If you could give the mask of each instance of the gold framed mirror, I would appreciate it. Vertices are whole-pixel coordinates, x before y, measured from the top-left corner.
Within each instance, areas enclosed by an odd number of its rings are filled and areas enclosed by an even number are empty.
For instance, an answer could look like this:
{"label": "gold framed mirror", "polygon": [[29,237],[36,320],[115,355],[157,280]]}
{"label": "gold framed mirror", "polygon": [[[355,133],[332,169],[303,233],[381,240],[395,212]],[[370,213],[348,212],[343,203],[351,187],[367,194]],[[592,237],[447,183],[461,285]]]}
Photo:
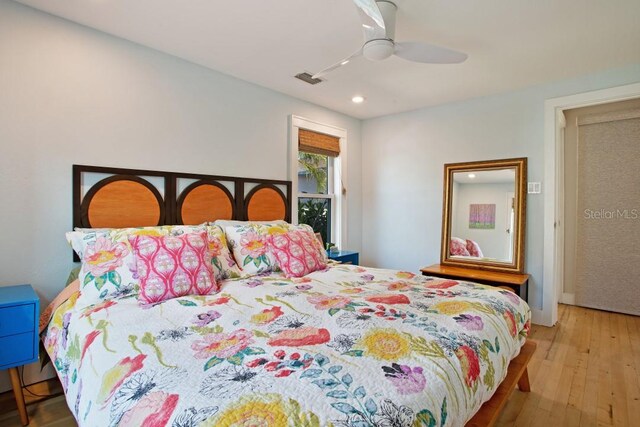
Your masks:
{"label": "gold framed mirror", "polygon": [[527,161],[526,157],[498,160],[445,164],[444,169],[443,218],[441,249],[441,264],[446,265],[518,273],[522,273],[524,268],[526,209]]}

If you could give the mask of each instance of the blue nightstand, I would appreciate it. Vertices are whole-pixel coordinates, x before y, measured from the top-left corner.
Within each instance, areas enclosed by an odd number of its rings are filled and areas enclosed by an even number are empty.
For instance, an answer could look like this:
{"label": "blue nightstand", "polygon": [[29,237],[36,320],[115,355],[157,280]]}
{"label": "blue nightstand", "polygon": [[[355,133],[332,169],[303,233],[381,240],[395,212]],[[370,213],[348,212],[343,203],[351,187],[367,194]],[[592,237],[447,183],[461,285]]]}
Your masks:
{"label": "blue nightstand", "polygon": [[39,339],[38,329],[39,305],[39,299],[30,285],[21,285],[17,286],[0,287],[0,370],[8,369],[22,424],[27,426],[29,422],[17,367],[38,361]]}
{"label": "blue nightstand", "polygon": [[341,262],[345,264],[349,264],[358,265],[359,263],[359,253],[354,251],[342,250],[335,252],[327,251],[327,254],[330,259]]}

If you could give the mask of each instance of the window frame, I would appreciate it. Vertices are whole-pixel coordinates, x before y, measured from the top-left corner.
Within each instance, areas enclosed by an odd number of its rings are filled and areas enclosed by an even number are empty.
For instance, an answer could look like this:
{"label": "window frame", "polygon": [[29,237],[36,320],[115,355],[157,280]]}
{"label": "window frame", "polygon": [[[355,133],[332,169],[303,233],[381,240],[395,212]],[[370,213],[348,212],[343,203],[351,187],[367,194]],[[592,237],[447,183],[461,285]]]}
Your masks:
{"label": "window frame", "polygon": [[[331,199],[331,209],[330,228],[331,236],[330,240],[343,250],[347,245],[347,195],[346,191],[347,185],[346,179],[347,149],[347,130],[320,123],[293,114],[289,118],[289,151],[290,157],[288,174],[292,184],[292,192],[296,197],[295,203],[292,203],[292,223],[298,224],[298,198],[326,198]],[[327,195],[321,194],[299,193],[298,178],[298,132],[300,128],[333,136],[339,138],[340,148],[340,156],[329,158]]]}

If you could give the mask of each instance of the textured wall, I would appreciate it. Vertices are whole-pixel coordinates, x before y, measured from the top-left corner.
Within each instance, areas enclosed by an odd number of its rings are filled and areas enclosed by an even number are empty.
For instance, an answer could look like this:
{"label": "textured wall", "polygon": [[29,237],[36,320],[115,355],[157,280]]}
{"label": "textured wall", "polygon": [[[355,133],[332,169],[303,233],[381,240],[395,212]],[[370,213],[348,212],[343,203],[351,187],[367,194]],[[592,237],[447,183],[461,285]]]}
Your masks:
{"label": "textured wall", "polygon": [[591,106],[568,110],[564,112],[566,123],[564,143],[564,183],[565,187],[564,206],[565,222],[564,226],[565,238],[564,265],[564,285],[563,292],[571,295],[575,294],[576,252],[576,222],[580,214],[577,209],[577,182],[578,142],[578,130],[577,121],[579,117],[596,114],[625,110],[635,108],[640,108],[640,98],[617,102]]}
{"label": "textured wall", "polygon": [[605,114],[597,117],[589,116],[578,119],[577,216],[575,301],[577,305],[630,314],[640,315],[640,287],[638,283],[640,276],[640,251],[637,246],[640,239],[640,152],[640,108],[626,114],[622,112]]}

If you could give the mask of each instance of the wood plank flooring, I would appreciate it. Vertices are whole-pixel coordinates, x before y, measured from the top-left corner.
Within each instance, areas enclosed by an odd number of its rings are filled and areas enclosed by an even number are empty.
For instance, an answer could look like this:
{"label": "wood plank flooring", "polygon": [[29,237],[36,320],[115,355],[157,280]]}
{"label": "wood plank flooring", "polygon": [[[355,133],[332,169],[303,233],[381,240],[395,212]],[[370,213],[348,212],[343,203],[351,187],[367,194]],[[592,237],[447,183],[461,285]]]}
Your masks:
{"label": "wood plank flooring", "polygon": [[[60,383],[57,379],[53,379],[32,385],[24,389],[24,394],[31,427],[73,427],[77,426],[74,418],[68,408],[64,397]],[[21,427],[19,416],[17,411],[13,391],[0,394],[0,426],[13,427]],[[37,397],[33,393],[40,395],[53,395],[56,397],[48,398]]]}
{"label": "wood plank flooring", "polygon": [[559,323],[551,329],[533,325],[531,337],[539,344],[530,364],[531,394],[514,391],[496,425],[501,427],[510,426],[526,427],[583,426],[640,426],[640,317],[607,312],[572,306],[559,305]]}
{"label": "wood plank flooring", "polygon": [[[559,305],[559,323],[552,328],[533,325],[531,336],[539,345],[529,365],[529,372],[532,391],[526,394],[515,389],[497,422],[496,426],[541,427],[566,426],[570,427],[631,426],[640,425],[640,317],[631,316],[571,306]],[[74,427],[75,423],[63,396],[41,401],[25,392],[28,400],[28,410],[32,427]],[[13,399],[13,393],[0,394],[0,426],[19,427],[20,423]],[[53,381],[29,387],[34,392],[40,394],[56,393],[60,386]]]}

